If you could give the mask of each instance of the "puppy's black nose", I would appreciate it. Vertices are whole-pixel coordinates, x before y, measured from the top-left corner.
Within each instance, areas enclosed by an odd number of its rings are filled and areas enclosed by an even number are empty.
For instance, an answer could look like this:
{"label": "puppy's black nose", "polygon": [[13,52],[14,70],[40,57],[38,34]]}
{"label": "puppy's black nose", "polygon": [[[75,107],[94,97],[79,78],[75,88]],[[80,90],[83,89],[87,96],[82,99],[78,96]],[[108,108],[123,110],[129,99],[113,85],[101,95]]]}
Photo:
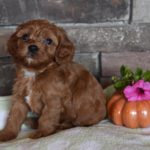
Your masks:
{"label": "puppy's black nose", "polygon": [[28,48],[29,53],[34,54],[38,51],[38,47],[35,45],[29,45]]}

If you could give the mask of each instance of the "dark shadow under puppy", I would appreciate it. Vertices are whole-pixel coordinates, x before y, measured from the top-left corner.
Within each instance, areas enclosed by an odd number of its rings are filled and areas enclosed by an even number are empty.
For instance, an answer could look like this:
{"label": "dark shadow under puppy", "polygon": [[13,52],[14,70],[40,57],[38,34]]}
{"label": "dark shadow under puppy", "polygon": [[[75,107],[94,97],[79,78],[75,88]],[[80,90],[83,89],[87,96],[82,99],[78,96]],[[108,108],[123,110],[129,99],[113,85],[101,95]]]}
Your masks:
{"label": "dark shadow under puppy", "polygon": [[[29,138],[38,138],[46,136],[56,132],[60,129],[70,128],[76,126],[88,126],[97,123],[104,118],[106,113],[105,100],[102,88],[93,75],[88,72],[84,67],[72,61],[75,50],[73,44],[69,39],[63,29],[45,20],[33,20],[20,25],[15,32],[10,38],[8,42],[8,50],[14,59],[16,66],[16,77],[13,89],[13,103],[4,129],[0,133],[0,141],[6,141],[17,137],[19,130],[20,132],[21,125],[25,122],[31,125],[32,127],[37,128],[35,132]],[[36,124],[30,120],[26,120],[28,111],[35,112],[38,116]]]}

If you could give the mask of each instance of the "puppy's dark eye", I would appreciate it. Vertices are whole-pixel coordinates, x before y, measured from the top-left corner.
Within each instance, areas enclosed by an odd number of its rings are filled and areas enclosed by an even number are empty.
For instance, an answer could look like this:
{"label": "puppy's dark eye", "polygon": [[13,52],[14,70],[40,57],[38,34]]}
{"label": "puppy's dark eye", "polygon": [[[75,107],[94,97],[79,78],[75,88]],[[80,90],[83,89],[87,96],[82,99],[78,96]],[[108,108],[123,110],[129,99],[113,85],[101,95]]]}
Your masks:
{"label": "puppy's dark eye", "polygon": [[27,34],[23,34],[23,37],[22,35],[21,39],[26,42],[27,41],[29,40],[29,35]]}
{"label": "puppy's dark eye", "polygon": [[44,40],[43,43],[47,45],[49,45],[53,42],[52,39],[48,38]]}

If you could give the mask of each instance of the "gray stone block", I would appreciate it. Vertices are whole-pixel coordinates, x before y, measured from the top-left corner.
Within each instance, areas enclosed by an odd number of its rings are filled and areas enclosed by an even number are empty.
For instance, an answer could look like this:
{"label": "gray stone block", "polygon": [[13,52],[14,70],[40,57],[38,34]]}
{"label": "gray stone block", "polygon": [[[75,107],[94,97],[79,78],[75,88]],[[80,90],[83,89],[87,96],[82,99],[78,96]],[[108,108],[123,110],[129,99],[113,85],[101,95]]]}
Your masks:
{"label": "gray stone block", "polygon": [[132,19],[133,17],[133,22],[143,22],[147,23],[150,22],[150,8],[149,10],[150,6],[150,0],[133,0],[133,15]]}
{"label": "gray stone block", "polygon": [[12,86],[14,81],[15,75],[15,68],[13,64],[12,66],[12,59],[9,57],[1,57],[0,60],[0,96],[10,95],[12,92]]}
{"label": "gray stone block", "polygon": [[36,0],[32,1],[26,0],[1,0],[0,5],[0,24],[3,25],[7,25],[18,24],[26,20],[40,18],[44,18],[49,19],[56,22],[67,23],[93,23],[111,21],[128,21],[129,17],[129,12],[130,0]]}
{"label": "gray stone block", "polygon": [[126,65],[133,69],[134,70],[138,67],[140,67],[144,69],[145,70],[150,70],[150,52],[127,52],[117,53],[113,52],[115,53],[103,53],[101,54],[102,58],[101,57],[102,74],[100,74],[104,77],[109,77],[115,75],[120,75],[120,69],[121,65]]}
{"label": "gray stone block", "polygon": [[0,57],[7,56],[9,55],[7,51],[7,46],[6,45],[8,44],[6,44],[8,40],[8,39],[10,36],[10,34],[14,31],[14,27],[13,29],[11,28],[5,28],[1,27],[0,30]]}
{"label": "gray stone block", "polygon": [[[61,26],[66,30],[70,38],[73,42],[76,48],[76,52],[81,53],[87,53],[92,52],[90,53],[99,52],[119,52],[130,51],[134,52],[135,51],[139,52],[146,51],[150,51],[150,23],[145,23],[143,24],[120,25],[114,26],[109,25],[105,26],[98,25],[94,26],[90,25],[76,25],[74,26],[70,25],[66,26],[63,24],[58,24]],[[10,34],[10,32],[14,31],[14,28],[2,28],[1,26],[0,31],[0,55],[6,55],[6,46],[5,44]]]}
{"label": "gray stone block", "polygon": [[109,52],[113,52],[120,51],[118,52],[131,51],[150,51],[150,25],[149,23],[147,24],[136,24],[126,25],[122,25],[110,26],[112,25],[103,26],[99,25],[95,26],[90,25],[88,26],[79,26],[65,27],[65,28],[73,42],[74,42],[77,48],[78,52],[92,52],[96,51]]}
{"label": "gray stone block", "polygon": [[79,62],[77,63],[81,64],[94,75],[97,77],[99,76],[101,70],[100,69],[100,65],[99,60],[100,62],[99,57],[100,59],[99,55],[101,54],[97,53],[77,53],[76,55],[75,53],[74,60],[74,61]]}
{"label": "gray stone block", "polygon": [[101,77],[100,75],[100,83],[101,83],[103,88],[105,88],[113,84],[111,77]]}

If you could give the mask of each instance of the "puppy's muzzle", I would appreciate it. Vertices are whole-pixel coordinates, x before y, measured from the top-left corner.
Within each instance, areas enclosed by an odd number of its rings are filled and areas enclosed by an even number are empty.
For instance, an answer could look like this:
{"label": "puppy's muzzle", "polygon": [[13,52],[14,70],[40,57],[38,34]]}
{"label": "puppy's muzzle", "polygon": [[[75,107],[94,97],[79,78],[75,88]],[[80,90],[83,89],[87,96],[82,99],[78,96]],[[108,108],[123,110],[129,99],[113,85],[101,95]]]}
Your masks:
{"label": "puppy's muzzle", "polygon": [[35,45],[29,45],[28,48],[28,55],[32,57],[38,52],[38,47]]}

